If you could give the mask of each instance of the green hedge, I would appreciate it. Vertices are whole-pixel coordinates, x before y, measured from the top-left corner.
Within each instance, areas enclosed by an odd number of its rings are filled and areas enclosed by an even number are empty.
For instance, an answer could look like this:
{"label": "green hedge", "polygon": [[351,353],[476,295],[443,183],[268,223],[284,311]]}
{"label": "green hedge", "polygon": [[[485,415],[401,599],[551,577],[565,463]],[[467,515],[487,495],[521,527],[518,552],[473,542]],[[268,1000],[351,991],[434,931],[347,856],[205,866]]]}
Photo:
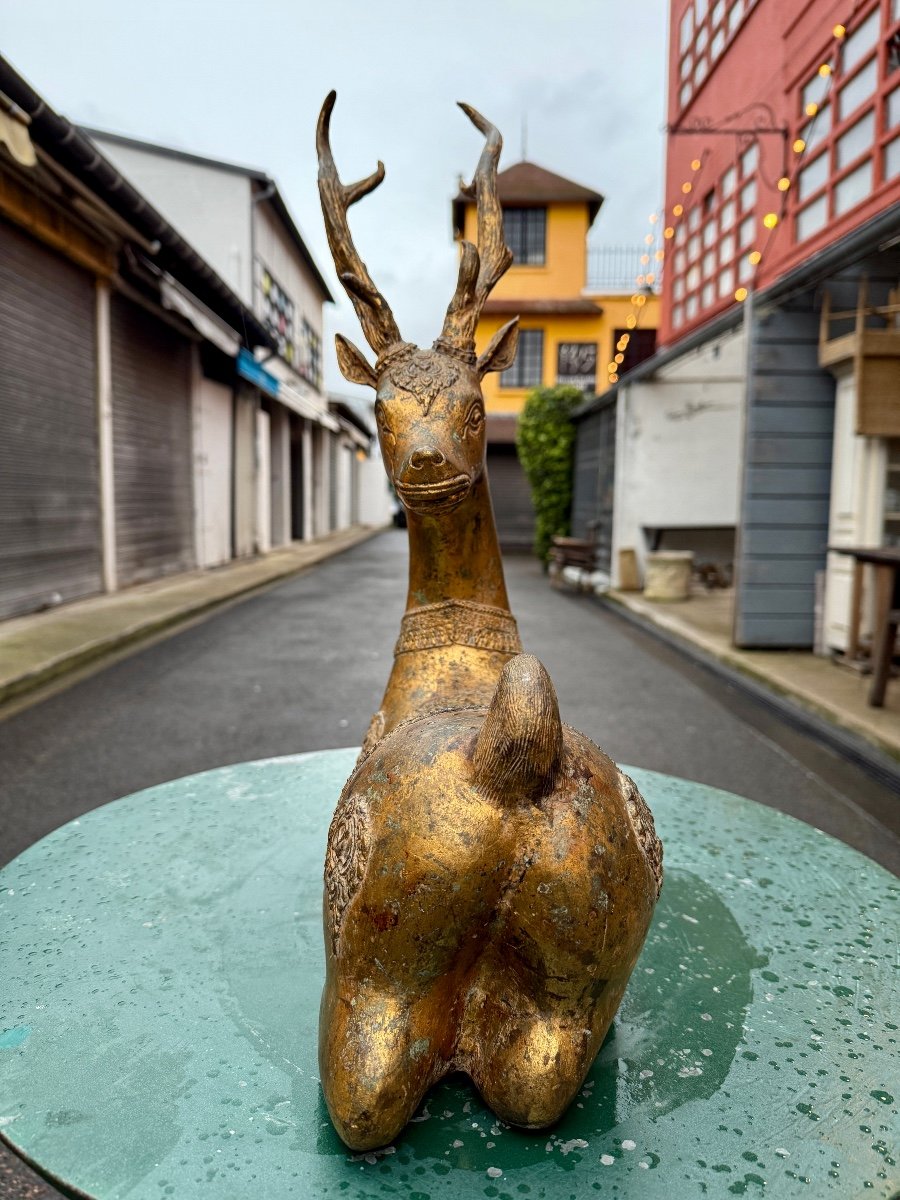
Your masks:
{"label": "green hedge", "polygon": [[582,391],[569,385],[535,389],[528,394],[518,425],[516,441],[518,456],[530,484],[536,517],[535,553],[545,564],[548,559],[552,538],[569,534],[573,476],[573,448],[576,431],[570,415],[586,398]]}

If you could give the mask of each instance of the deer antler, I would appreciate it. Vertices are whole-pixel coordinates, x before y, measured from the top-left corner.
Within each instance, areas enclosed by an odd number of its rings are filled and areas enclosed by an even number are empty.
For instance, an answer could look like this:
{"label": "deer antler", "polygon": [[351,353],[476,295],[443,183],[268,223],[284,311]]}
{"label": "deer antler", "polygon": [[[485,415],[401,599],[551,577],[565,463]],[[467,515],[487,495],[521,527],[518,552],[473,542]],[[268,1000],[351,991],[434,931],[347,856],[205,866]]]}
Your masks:
{"label": "deer antler", "polygon": [[379,161],[375,172],[365,179],[351,185],[343,185],[340,180],[330,146],[330,120],[337,92],[332,90],[324,101],[317,124],[316,143],[319,164],[318,183],[328,242],[338,275],[355,309],[369,345],[379,355],[392,345],[403,340],[389,306],[373,282],[364,263],[355,248],[347,219],[348,208],[379,185],[384,177],[384,164]]}
{"label": "deer antler", "polygon": [[474,336],[481,310],[490,292],[512,262],[513,254],[505,242],[502,212],[497,193],[497,168],[502,146],[502,138],[497,128],[469,105],[459,101],[459,106],[487,139],[471,185],[462,189],[467,195],[475,195],[477,206],[478,248],[464,241],[456,291],[448,307],[441,335],[435,347],[461,351],[474,358]]}

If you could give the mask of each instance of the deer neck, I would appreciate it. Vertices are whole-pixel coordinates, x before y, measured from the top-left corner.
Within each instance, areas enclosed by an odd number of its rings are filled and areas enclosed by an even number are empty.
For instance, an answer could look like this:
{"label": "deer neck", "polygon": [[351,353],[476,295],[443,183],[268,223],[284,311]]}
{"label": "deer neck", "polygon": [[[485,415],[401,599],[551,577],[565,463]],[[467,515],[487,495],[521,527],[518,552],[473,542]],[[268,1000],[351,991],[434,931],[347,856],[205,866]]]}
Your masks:
{"label": "deer neck", "polygon": [[432,515],[408,514],[409,562],[409,586],[406,611],[450,600],[462,600],[510,611],[487,480],[484,472],[465,500],[451,512]]}

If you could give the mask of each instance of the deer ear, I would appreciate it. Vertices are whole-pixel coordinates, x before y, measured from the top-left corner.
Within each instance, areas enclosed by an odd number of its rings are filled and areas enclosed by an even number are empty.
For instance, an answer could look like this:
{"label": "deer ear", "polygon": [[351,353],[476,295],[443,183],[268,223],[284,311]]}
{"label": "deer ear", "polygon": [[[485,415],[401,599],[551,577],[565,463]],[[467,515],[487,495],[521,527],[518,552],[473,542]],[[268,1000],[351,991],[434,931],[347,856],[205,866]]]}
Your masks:
{"label": "deer ear", "polygon": [[518,325],[519,317],[517,316],[501,328],[494,336],[485,350],[478,358],[476,368],[480,378],[490,371],[502,371],[511,366],[515,358],[518,342]]}
{"label": "deer ear", "polygon": [[374,369],[369,363],[362,352],[341,334],[335,334],[335,340],[338,363],[343,376],[349,382],[376,387],[377,377]]}
{"label": "deer ear", "polygon": [[522,654],[510,659],[503,668],[488,712],[477,736],[473,757],[475,781],[480,788],[497,799],[513,801],[524,798],[533,801],[551,792],[562,759],[563,745],[562,729],[555,690],[545,669],[536,657]]}

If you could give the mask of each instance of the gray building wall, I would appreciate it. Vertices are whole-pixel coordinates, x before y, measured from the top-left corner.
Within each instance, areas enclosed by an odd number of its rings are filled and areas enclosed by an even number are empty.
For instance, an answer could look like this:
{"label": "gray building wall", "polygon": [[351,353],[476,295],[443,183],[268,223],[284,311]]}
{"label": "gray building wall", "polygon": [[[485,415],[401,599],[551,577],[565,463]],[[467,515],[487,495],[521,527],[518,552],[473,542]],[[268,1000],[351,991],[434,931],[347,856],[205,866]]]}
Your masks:
{"label": "gray building wall", "polygon": [[740,526],[736,557],[735,644],[744,648],[810,647],[814,638],[815,575],[825,567],[828,530],[835,385],[831,374],[818,365],[819,299],[812,289],[778,303],[754,308],[748,352],[747,396]]}

